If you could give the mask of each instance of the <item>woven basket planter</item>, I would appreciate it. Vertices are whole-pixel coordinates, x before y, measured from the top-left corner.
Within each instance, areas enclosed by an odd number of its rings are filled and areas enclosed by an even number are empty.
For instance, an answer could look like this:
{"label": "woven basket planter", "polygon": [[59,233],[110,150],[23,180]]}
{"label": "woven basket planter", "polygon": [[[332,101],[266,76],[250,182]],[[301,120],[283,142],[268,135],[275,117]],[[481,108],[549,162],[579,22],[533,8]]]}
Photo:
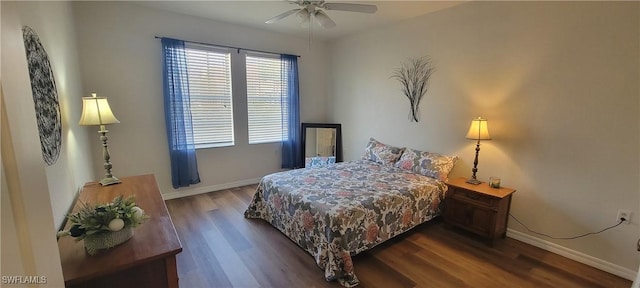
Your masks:
{"label": "woven basket planter", "polygon": [[90,255],[94,255],[98,250],[111,248],[123,243],[133,237],[134,231],[132,227],[125,227],[119,231],[115,232],[100,233],[96,234],[88,235],[84,238],[84,244],[87,251]]}

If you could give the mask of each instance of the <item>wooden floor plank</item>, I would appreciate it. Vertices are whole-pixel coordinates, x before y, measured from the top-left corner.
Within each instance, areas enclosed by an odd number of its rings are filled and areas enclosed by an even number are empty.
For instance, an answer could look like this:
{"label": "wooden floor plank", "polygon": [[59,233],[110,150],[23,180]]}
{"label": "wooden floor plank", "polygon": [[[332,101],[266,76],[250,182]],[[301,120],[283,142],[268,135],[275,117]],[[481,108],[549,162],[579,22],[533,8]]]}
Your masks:
{"label": "wooden floor plank", "polygon": [[407,277],[398,272],[386,263],[380,260],[376,257],[366,252],[361,255],[358,255],[355,260],[360,264],[354,267],[356,274],[361,282],[362,287],[409,287],[415,287],[416,283]]}
{"label": "wooden floor plank", "polygon": [[[445,229],[441,221],[436,219],[354,257],[354,267],[362,287],[630,287],[630,281],[510,238],[498,240],[493,248],[469,234],[453,229]],[[283,234],[265,221],[258,219],[244,219],[244,212],[254,195],[256,184],[165,201],[183,246],[183,252],[177,255],[178,274],[181,287],[341,287],[337,282],[325,282],[323,271],[317,266],[313,257],[300,248]]]}
{"label": "wooden floor plank", "polygon": [[432,287],[465,287],[464,282],[458,275],[465,272],[455,265],[451,265],[442,259],[432,258],[426,259],[415,254],[406,254],[399,257],[395,248],[399,245],[394,245],[382,251],[379,255],[380,260],[388,263],[392,263],[395,270],[413,280],[413,282],[427,284]]}
{"label": "wooden floor plank", "polygon": [[[177,214],[183,217],[171,217],[173,218],[179,218],[173,221],[183,246],[183,254],[186,250],[193,260],[193,267],[186,269],[178,269],[179,271],[187,269],[187,273],[193,271],[199,271],[205,281],[209,287],[231,287],[233,286],[223,268],[224,262],[223,263],[215,256],[218,251],[212,250],[208,243],[213,240],[202,234],[203,230],[210,229],[210,223],[198,208],[199,206],[196,201],[199,197],[194,197],[185,200],[185,205],[181,207],[188,210]],[[180,252],[176,260],[178,267],[182,266],[183,259]],[[189,242],[189,246],[184,244]]]}

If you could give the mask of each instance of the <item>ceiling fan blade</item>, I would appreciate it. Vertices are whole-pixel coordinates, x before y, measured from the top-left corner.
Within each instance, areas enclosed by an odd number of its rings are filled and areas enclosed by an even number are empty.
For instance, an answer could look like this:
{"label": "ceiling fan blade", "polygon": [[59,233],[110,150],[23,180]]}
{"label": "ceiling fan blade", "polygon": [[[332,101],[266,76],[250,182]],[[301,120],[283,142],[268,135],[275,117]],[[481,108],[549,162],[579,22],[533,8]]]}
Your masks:
{"label": "ceiling fan blade", "polygon": [[332,28],[336,26],[336,24],[333,20],[329,18],[327,14],[320,10],[317,10],[315,14],[314,13],[315,18],[320,25],[322,27],[326,29]]}
{"label": "ceiling fan blade", "polygon": [[339,3],[324,3],[322,7],[323,8],[327,10],[331,10],[348,11],[353,12],[370,13],[374,13],[378,10],[376,5],[364,4]]}
{"label": "ceiling fan blade", "polygon": [[270,24],[274,23],[287,17],[288,16],[293,14],[305,8],[299,8],[297,9],[293,9],[280,14],[266,21],[265,22],[265,23]]}

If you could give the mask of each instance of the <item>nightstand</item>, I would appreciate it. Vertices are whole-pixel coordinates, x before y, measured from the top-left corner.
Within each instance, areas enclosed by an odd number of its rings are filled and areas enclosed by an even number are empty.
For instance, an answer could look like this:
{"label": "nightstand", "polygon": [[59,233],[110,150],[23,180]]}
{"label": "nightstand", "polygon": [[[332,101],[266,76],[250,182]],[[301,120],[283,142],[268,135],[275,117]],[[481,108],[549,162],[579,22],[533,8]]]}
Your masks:
{"label": "nightstand", "polygon": [[496,238],[500,237],[505,238],[512,195],[516,190],[507,187],[493,188],[489,187],[488,183],[484,182],[478,185],[474,185],[466,183],[466,178],[463,177],[447,181],[448,189],[445,200],[444,217],[444,222],[446,226],[453,226],[458,227],[476,234],[486,239],[488,244],[492,247]]}

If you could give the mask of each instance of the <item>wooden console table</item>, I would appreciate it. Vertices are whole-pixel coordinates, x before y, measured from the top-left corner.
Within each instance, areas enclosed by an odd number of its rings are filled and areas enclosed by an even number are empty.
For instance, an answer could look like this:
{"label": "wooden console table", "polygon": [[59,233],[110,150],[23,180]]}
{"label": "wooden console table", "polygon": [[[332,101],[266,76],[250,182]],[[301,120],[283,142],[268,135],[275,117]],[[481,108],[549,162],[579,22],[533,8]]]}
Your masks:
{"label": "wooden console table", "polygon": [[59,239],[58,243],[65,283],[65,287],[169,287],[173,288],[178,287],[178,280],[176,262],[176,255],[182,251],[182,247],[171,219],[157,185],[154,174],[121,178],[122,183],[103,187],[97,182],[88,182],[83,188],[74,207],[73,211],[77,211],[83,203],[109,203],[118,195],[128,196],[135,195],[135,200],[138,206],[142,208],[149,217],[142,225],[134,229],[134,236],[126,242],[110,249],[99,251],[96,255],[90,256],[85,250],[83,241],[77,241],[72,237],[63,237]]}

